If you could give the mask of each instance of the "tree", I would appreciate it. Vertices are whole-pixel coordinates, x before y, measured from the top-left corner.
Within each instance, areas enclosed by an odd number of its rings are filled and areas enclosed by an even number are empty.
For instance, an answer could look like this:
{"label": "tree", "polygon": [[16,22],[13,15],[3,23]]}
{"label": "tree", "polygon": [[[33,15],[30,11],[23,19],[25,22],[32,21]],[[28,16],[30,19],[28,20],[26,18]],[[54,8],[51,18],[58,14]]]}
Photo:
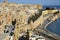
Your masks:
{"label": "tree", "polygon": [[36,14],[36,12],[34,16],[33,14],[30,18],[29,16],[28,23],[28,25],[31,21],[32,19],[33,23],[35,21],[42,15],[42,10],[38,9],[39,13]]}

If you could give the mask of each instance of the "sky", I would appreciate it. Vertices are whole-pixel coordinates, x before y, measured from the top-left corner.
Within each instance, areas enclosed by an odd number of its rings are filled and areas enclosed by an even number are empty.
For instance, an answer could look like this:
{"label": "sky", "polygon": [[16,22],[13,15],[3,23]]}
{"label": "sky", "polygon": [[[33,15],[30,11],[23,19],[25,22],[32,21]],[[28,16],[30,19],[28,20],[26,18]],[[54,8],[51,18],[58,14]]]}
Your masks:
{"label": "sky", "polygon": [[[60,5],[60,0],[8,0],[8,2],[15,2],[21,4],[19,3],[24,4],[36,4],[47,5]],[[3,2],[5,0],[0,0],[0,2]]]}

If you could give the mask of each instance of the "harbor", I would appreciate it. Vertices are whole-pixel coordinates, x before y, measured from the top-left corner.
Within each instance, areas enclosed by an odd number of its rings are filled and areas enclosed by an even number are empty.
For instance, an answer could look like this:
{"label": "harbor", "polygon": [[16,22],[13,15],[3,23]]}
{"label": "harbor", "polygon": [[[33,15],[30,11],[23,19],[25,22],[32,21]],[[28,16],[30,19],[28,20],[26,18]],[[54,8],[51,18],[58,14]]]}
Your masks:
{"label": "harbor", "polygon": [[[4,0],[4,2],[0,3],[0,40],[60,40],[60,36],[59,35],[60,35],[60,32],[59,31],[60,29],[59,30],[56,30],[56,28],[54,28],[54,26],[51,26],[51,23],[53,25],[53,22],[55,22],[58,21],[59,22],[58,20],[60,18],[60,10],[56,9],[56,8],[48,8],[48,7],[46,9],[43,9],[43,5],[40,5],[40,4],[17,4],[17,3],[14,3],[12,2],[12,3],[9,3],[7,0]],[[58,31],[57,33],[56,31]],[[57,23],[57,24],[60,25]],[[54,25],[56,25],[54,24]],[[60,28],[60,27],[58,26]],[[52,30],[54,30],[52,31]],[[51,27],[50,26],[51,26]],[[57,27],[57,26],[56,26]],[[55,30],[56,30],[56,31]],[[55,31],[55,32],[54,31]],[[58,34],[58,35],[57,35]]]}

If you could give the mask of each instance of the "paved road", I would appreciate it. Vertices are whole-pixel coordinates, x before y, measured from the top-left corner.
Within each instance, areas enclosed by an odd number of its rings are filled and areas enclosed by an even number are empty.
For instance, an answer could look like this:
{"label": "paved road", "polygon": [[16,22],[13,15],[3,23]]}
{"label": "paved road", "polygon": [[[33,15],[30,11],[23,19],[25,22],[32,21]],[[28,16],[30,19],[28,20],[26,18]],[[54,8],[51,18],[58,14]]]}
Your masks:
{"label": "paved road", "polygon": [[0,33],[0,40],[2,40],[6,37],[9,36],[5,33],[4,35],[4,33]]}
{"label": "paved road", "polygon": [[8,28],[9,34],[13,31],[15,30],[11,30],[15,27],[12,25],[6,25]]}
{"label": "paved road", "polygon": [[[38,32],[38,31],[42,33],[40,35],[43,35],[46,38],[46,40],[50,39],[49,40],[58,40],[56,39],[57,37],[55,38],[55,36],[51,34],[51,37],[45,34],[49,34],[50,35],[50,33],[44,30],[44,27],[48,22],[50,22],[49,20],[47,20],[43,23],[43,25],[41,25],[36,28],[37,29],[36,32]],[[41,27],[43,27],[41,28]],[[40,31],[41,30],[41,31]],[[43,30],[44,30],[44,31]],[[54,38],[53,37],[54,37]],[[55,38],[55,39],[54,38]]]}
{"label": "paved road", "polygon": [[9,33],[0,33],[0,40],[2,40],[6,37],[11,33],[13,28],[15,27],[11,25],[7,25],[8,27],[8,29]]}
{"label": "paved road", "polygon": [[7,30],[9,30],[9,34],[14,30],[11,30],[15,27],[13,25],[9,25],[9,29]]}

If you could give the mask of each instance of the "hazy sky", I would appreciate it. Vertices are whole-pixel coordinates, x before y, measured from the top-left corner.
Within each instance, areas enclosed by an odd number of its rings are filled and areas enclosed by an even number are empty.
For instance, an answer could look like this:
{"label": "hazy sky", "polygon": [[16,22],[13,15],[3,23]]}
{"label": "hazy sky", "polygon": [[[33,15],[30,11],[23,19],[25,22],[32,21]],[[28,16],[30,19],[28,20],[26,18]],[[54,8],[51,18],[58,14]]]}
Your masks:
{"label": "hazy sky", "polygon": [[[37,4],[48,5],[60,5],[60,0],[8,0],[9,2],[13,2],[26,4]],[[0,0],[0,2],[3,2],[5,0]]]}

